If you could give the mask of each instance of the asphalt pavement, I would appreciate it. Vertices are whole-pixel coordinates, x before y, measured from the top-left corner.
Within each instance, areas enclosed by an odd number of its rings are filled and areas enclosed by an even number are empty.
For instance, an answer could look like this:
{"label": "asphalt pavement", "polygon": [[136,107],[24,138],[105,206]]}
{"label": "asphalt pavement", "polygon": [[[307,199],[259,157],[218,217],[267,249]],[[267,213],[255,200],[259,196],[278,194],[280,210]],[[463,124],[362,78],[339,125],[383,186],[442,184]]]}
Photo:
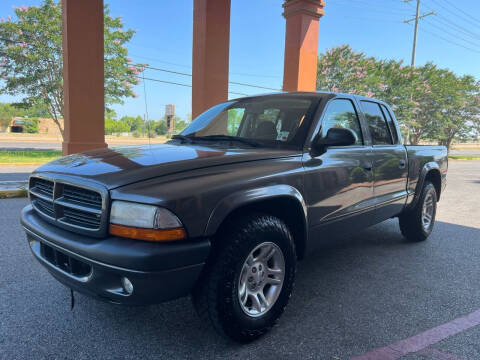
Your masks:
{"label": "asphalt pavement", "polygon": [[[27,199],[12,199],[0,200],[0,331],[0,359],[216,359],[348,359],[373,351],[371,359],[480,359],[480,321],[475,317],[480,307],[480,222],[478,206],[480,199],[480,161],[451,161],[447,189],[439,204],[436,227],[427,242],[410,244],[402,238],[396,220],[390,220],[349,237],[334,239],[299,263],[295,290],[289,305],[278,326],[260,340],[248,345],[234,344],[219,337],[198,319],[188,298],[148,307],[129,307],[107,304],[77,294],[75,308],[71,312],[69,291],[54,279],[31,255],[18,221],[20,209],[27,204]],[[417,349],[401,357],[399,347]]]}
{"label": "asphalt pavement", "polygon": [[0,165],[0,182],[13,181],[24,181],[28,180],[28,178],[31,172],[36,169],[40,165]]}

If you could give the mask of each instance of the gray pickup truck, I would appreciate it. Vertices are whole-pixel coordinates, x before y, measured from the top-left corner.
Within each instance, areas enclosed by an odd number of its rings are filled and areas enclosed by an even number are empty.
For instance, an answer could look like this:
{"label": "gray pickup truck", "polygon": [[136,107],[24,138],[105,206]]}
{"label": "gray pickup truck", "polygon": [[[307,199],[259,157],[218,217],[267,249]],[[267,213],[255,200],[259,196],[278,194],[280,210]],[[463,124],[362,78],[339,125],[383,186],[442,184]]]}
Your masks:
{"label": "gray pickup truck", "polygon": [[191,294],[196,311],[220,333],[242,343],[252,340],[267,332],[284,311],[293,289],[297,260],[301,259],[316,245],[346,232],[350,233],[398,216],[401,233],[410,241],[423,241],[430,235],[434,224],[437,203],[445,187],[447,167],[447,149],[440,146],[404,146],[397,122],[391,108],[382,101],[352,95],[320,92],[316,93],[284,93],[242,98],[216,105],[199,116],[181,133],[164,144],[105,149],[70,155],[44,165],[32,173],[29,182],[30,204],[23,209],[21,219],[33,255],[58,280],[69,288],[113,303],[132,304],[153,304]]}

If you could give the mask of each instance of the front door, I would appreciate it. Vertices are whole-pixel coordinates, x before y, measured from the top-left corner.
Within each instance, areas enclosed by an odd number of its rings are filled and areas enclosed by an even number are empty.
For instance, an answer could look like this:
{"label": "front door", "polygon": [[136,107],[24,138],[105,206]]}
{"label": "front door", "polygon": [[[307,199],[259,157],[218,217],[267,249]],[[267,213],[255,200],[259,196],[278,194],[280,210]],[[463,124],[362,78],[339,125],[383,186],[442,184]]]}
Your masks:
{"label": "front door", "polygon": [[355,105],[350,99],[336,98],[328,103],[321,119],[320,135],[325,136],[328,130],[333,127],[347,128],[353,131],[356,136],[356,144],[349,146],[334,146],[326,148],[323,153],[315,156],[306,152],[304,156],[305,182],[305,193],[307,198],[310,238],[315,241],[320,232],[324,235],[329,233],[336,234],[367,226],[374,221],[373,179],[372,172],[372,147],[364,145],[364,138]]}
{"label": "front door", "polygon": [[407,166],[406,161],[407,157],[405,148],[401,143],[392,117],[388,109],[384,105],[375,102],[362,100],[361,104],[369,130],[373,146],[373,163],[374,193],[377,205],[376,218],[376,222],[380,222],[391,217],[399,214],[403,209],[406,200],[407,172]]}

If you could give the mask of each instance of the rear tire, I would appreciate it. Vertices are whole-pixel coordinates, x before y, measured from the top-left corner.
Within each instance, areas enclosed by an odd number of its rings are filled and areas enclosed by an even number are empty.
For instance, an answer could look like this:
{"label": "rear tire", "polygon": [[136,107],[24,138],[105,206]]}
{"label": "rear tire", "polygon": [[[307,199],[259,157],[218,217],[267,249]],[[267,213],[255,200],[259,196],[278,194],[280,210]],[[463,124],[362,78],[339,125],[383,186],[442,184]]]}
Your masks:
{"label": "rear tire", "polygon": [[265,214],[254,214],[240,217],[230,222],[217,240],[219,245],[196,286],[193,292],[193,302],[198,314],[204,321],[209,322],[218,333],[239,342],[248,342],[256,339],[265,334],[277,321],[287,305],[293,289],[296,267],[296,256],[293,238],[286,225],[278,218]]}
{"label": "rear tire", "polygon": [[437,202],[437,194],[434,185],[430,182],[426,182],[422,190],[422,192],[418,201],[414,208],[404,213],[399,216],[399,223],[402,234],[408,241],[418,242],[426,240],[431,233],[434,227]]}

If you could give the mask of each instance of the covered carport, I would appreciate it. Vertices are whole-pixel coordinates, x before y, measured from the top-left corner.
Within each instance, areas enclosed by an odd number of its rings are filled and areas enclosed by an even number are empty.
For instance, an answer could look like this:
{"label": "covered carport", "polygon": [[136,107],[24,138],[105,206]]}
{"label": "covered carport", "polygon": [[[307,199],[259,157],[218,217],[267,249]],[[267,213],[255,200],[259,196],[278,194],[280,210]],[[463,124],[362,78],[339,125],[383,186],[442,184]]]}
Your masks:
{"label": "covered carport", "polygon": [[[62,0],[64,81],[64,104],[65,132],[62,147],[64,155],[97,148],[107,147],[104,137],[104,71],[103,0]],[[194,0],[193,27],[193,47],[192,112],[193,118],[215,104],[227,100],[228,95],[230,23],[230,0]],[[286,26],[283,91],[314,91],[316,83],[319,25],[319,19],[323,14],[324,0],[285,0],[283,4]]]}

